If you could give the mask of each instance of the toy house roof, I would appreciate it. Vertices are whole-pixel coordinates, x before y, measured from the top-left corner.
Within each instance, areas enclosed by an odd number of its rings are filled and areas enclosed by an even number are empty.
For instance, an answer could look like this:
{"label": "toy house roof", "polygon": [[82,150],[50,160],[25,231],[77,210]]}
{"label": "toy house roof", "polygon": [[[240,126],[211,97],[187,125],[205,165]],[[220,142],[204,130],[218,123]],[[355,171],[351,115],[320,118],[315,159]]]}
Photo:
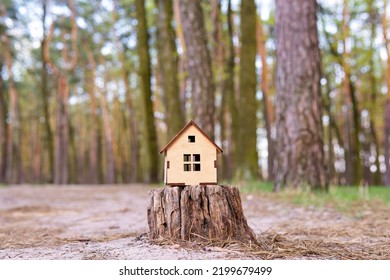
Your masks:
{"label": "toy house roof", "polygon": [[171,141],[159,152],[161,153],[165,152],[179,137],[180,136],[191,126],[193,126],[200,131],[203,136],[205,136],[206,140],[207,138],[211,144],[213,144],[219,153],[223,153],[222,149],[200,128],[192,119],[187,125],[180,130],[176,136],[171,139]]}

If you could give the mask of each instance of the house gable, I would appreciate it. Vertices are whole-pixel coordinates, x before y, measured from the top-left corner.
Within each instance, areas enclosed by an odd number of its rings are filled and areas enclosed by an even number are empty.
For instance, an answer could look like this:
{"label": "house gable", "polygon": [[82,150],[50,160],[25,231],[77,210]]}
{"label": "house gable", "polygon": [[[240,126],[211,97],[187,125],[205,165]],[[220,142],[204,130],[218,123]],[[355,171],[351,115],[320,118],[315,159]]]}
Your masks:
{"label": "house gable", "polygon": [[222,149],[217,145],[215,143],[204,131],[200,128],[199,127],[195,122],[191,120],[182,130],[180,130],[178,134],[174,137],[171,140],[160,152],[161,153],[165,152],[168,148],[176,142],[178,138],[182,135],[192,126],[195,128],[217,149],[218,153],[223,153]]}
{"label": "house gable", "polygon": [[160,152],[164,152],[165,158],[165,183],[169,185],[186,185],[215,184],[217,183],[217,170],[216,166],[217,154],[223,151],[195,124],[192,121],[184,127]]}

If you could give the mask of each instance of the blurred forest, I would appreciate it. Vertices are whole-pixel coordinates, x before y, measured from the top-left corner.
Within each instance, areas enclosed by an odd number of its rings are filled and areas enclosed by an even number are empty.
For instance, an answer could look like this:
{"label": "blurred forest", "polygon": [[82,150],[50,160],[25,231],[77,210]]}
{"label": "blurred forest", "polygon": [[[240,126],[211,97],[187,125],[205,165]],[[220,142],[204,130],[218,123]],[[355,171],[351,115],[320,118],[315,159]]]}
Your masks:
{"label": "blurred forest", "polygon": [[[224,151],[219,162],[219,181],[242,180],[274,180],[276,190],[291,182],[298,185],[302,180],[289,177],[293,173],[303,178],[318,171],[318,178],[303,180],[311,185],[390,185],[390,56],[388,16],[390,9],[386,0],[276,0],[258,1],[250,0],[101,0],[1,0],[0,8],[0,183],[36,183],[81,184],[148,182],[161,182],[163,173],[162,158],[158,151],[192,118]],[[316,133],[308,138],[311,131],[296,125],[306,118]],[[299,88],[293,84],[298,81],[311,87],[300,95]],[[308,23],[313,30],[307,37],[303,32]],[[302,134],[300,140],[285,138],[290,135]],[[308,156],[297,158],[292,150]],[[309,61],[312,68],[301,71]],[[312,116],[305,116],[307,111],[314,111]]]}

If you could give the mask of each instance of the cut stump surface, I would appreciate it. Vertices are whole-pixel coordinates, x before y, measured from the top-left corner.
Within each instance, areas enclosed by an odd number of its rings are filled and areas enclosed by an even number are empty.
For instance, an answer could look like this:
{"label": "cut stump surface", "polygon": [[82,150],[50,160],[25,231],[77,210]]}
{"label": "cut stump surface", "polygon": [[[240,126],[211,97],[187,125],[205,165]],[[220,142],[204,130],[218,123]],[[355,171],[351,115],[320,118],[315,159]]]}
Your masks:
{"label": "cut stump surface", "polygon": [[245,242],[256,242],[255,234],[248,225],[243,212],[239,190],[235,187],[230,186],[210,185],[197,185],[195,186],[185,186],[167,187],[160,189],[150,191],[148,198],[147,214],[149,229],[149,236],[152,240],[162,238],[167,238],[172,240],[201,241],[223,241],[227,240]]}

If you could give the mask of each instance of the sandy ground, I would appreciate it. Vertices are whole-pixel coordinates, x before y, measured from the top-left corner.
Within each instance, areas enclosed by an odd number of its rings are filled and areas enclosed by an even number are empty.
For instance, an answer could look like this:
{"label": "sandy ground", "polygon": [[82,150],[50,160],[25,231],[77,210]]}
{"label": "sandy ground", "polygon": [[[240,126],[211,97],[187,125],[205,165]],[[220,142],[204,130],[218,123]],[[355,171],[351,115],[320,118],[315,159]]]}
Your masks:
{"label": "sandy ground", "polygon": [[390,259],[390,223],[388,209],[366,205],[359,205],[358,210],[343,214],[331,209],[295,206],[277,199],[255,195],[242,194],[244,212],[249,224],[258,236],[263,245],[261,250],[245,250],[229,246],[224,248],[207,245],[201,246],[187,246],[171,244],[157,245],[150,242],[147,237],[146,203],[149,187],[141,185],[128,185],[124,186],[13,186],[0,189],[0,259]]}

